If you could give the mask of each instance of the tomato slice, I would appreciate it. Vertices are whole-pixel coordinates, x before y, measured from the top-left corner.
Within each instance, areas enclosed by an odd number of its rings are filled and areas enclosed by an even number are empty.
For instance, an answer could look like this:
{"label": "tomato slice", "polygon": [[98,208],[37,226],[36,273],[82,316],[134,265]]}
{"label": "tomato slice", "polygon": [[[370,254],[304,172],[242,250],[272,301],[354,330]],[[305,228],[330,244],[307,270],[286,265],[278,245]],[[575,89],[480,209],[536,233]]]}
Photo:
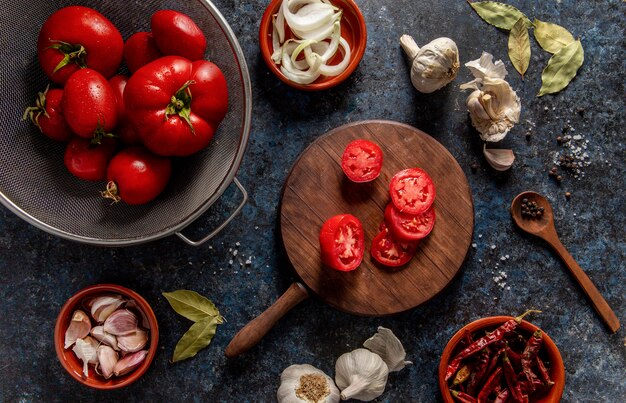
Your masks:
{"label": "tomato slice", "polygon": [[435,198],[435,189],[433,181],[425,171],[419,168],[409,168],[396,173],[390,183],[390,193],[392,201],[396,208],[401,212],[416,215],[426,212],[431,206]]}
{"label": "tomato slice", "polygon": [[359,139],[353,141],[347,145],[343,154],[341,162],[342,170],[351,181],[359,183],[372,181],[378,177],[381,171],[383,162],[383,154],[381,148],[376,144],[367,140]]}
{"label": "tomato slice", "polygon": [[399,240],[412,241],[419,240],[427,236],[433,229],[435,222],[435,213],[433,205],[424,213],[416,215],[408,214],[401,212],[390,202],[385,209],[385,222],[395,238]]}
{"label": "tomato slice", "polygon": [[319,236],[322,262],[326,265],[336,270],[343,271],[350,271],[356,269],[361,263],[364,253],[364,233],[362,225],[358,218],[349,214],[341,214],[328,219],[321,228]]}
{"label": "tomato slice", "polygon": [[385,266],[394,267],[402,266],[408,263],[415,254],[419,241],[399,241],[395,239],[386,226],[373,240],[371,248],[371,254],[374,259]]}

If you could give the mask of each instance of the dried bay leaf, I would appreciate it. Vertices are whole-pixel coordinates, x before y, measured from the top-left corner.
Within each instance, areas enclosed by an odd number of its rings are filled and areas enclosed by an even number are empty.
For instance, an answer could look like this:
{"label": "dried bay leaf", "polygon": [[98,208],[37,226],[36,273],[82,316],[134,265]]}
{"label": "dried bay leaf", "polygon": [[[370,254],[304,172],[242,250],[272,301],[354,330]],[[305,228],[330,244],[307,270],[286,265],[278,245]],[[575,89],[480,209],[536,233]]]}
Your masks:
{"label": "dried bay leaf", "polygon": [[170,304],[175,311],[182,316],[195,322],[206,318],[207,317],[220,317],[217,307],[208,299],[194,291],[186,290],[178,290],[171,292],[162,292],[163,296],[167,299]]}
{"label": "dried bay leaf", "polygon": [[510,31],[508,43],[508,55],[514,67],[521,75],[523,79],[530,62],[531,51],[528,30],[523,19],[521,17]]}
{"label": "dried bay leaf", "polygon": [[194,323],[189,329],[181,338],[177,344],[172,358],[172,362],[180,361],[194,356],[202,349],[209,345],[216,332],[217,326],[220,322],[221,317],[207,317]]}
{"label": "dried bay leaf", "polygon": [[484,1],[482,2],[469,2],[470,6],[474,9],[479,16],[488,23],[501,29],[509,31],[521,17],[528,28],[532,27],[532,22],[518,9],[510,5],[492,1]]}
{"label": "dried bay leaf", "polygon": [[584,61],[584,52],[580,40],[577,40],[565,46],[551,57],[547,65],[542,74],[542,86],[538,94],[540,96],[556,93],[564,89],[575,76],[578,70],[582,65]]}
{"label": "dried bay leaf", "polygon": [[575,41],[575,39],[569,31],[559,25],[548,22],[543,22],[539,20],[535,19],[533,24],[534,26],[534,37],[543,49],[553,54]]}

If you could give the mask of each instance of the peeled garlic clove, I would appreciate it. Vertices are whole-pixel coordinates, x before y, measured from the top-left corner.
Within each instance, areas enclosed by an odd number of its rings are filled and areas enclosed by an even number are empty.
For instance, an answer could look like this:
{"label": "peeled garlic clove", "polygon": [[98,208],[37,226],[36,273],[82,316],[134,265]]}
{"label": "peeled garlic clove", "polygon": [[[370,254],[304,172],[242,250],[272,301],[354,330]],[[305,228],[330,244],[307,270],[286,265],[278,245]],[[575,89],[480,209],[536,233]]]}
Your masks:
{"label": "peeled garlic clove", "polygon": [[80,310],[76,310],[73,314],[72,318],[68,327],[65,333],[64,348],[67,349],[75,343],[77,339],[81,339],[85,337],[89,334],[91,327],[91,323],[89,318],[87,314]]}
{"label": "peeled garlic clove", "polygon": [[108,295],[103,295],[96,298],[91,301],[90,302],[91,315],[98,323],[102,323],[115,311],[125,302],[124,298],[120,295],[116,294],[106,294]]}
{"label": "peeled garlic clove", "polygon": [[90,336],[86,336],[85,338],[81,338],[77,339],[74,346],[72,350],[76,355],[83,363],[83,373],[86,378],[88,375],[88,364],[94,364],[94,365],[98,363],[97,352],[98,342]]}
{"label": "peeled garlic clove", "polygon": [[114,373],[114,368],[118,361],[118,354],[114,349],[109,346],[105,345],[100,345],[97,349],[97,353],[98,365],[96,368],[105,379],[109,379]]}
{"label": "peeled garlic clove", "polygon": [[141,365],[148,353],[148,350],[143,350],[127,355],[121,359],[115,364],[113,372],[115,376],[121,376],[126,374],[134,370]]}
{"label": "peeled garlic clove", "polygon": [[138,328],[136,332],[132,334],[124,336],[117,336],[117,344],[120,350],[127,352],[136,352],[142,349],[147,344],[148,338],[148,333],[144,329]]}
{"label": "peeled garlic clove", "polygon": [[97,326],[92,328],[90,334],[97,340],[111,347],[115,350],[119,350],[117,340],[115,336],[104,331],[104,326]]}
{"label": "peeled garlic clove", "polygon": [[391,330],[381,326],[377,328],[377,333],[364,342],[364,346],[374,353],[378,354],[388,366],[390,372],[400,371],[402,369],[407,365],[413,363],[410,361],[405,361],[406,353],[404,348],[399,339],[395,336]]}
{"label": "peeled garlic clove", "polygon": [[487,161],[491,167],[498,171],[505,171],[509,169],[513,165],[515,158],[513,151],[509,149],[487,149],[485,144],[483,148],[483,153]]}
{"label": "peeled garlic clove", "polygon": [[380,356],[366,349],[360,348],[348,353],[344,354],[338,358],[335,368],[335,381],[341,392],[341,400],[355,399],[366,401],[371,401],[381,395],[384,391],[386,384],[389,371],[387,366]]}
{"label": "peeled garlic clove", "polygon": [[117,336],[121,336],[133,334],[137,329],[138,320],[135,314],[126,309],[121,309],[112,313],[106,320],[103,327],[104,332]]}
{"label": "peeled garlic clove", "polygon": [[296,364],[288,367],[281,373],[281,384],[277,392],[277,399],[278,403],[301,403],[305,402],[326,403],[338,403],[340,399],[340,393],[332,379],[322,371],[308,364]]}

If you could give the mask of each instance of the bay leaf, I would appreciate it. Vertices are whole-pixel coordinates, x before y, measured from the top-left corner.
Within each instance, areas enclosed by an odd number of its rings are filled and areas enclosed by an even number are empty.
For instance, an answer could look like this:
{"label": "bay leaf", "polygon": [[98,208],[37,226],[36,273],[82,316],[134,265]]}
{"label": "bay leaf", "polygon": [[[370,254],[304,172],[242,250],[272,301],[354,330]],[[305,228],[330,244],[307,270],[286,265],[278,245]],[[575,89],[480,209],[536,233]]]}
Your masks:
{"label": "bay leaf", "polygon": [[523,19],[521,17],[510,31],[508,43],[508,55],[514,67],[521,75],[523,79],[525,73],[529,65],[531,53],[530,41],[528,31]]}
{"label": "bay leaf", "polygon": [[163,296],[167,299],[170,304],[175,311],[182,316],[195,322],[206,318],[207,317],[219,317],[222,321],[219,311],[213,302],[194,291],[186,290],[178,290],[171,292],[162,292]]}
{"label": "bay leaf", "polygon": [[481,2],[469,2],[470,6],[474,9],[479,16],[488,23],[499,28],[507,31],[511,30],[517,21],[522,18],[528,28],[532,27],[532,22],[518,9],[510,5],[498,2],[490,1],[485,1]]}
{"label": "bay leaf", "polygon": [[194,323],[189,329],[181,338],[177,344],[173,353],[172,362],[180,361],[194,356],[202,349],[209,345],[216,332],[217,326],[219,323],[219,317],[205,317],[205,318]]}
{"label": "bay leaf", "polygon": [[576,75],[577,71],[582,65],[584,61],[584,52],[580,40],[577,40],[565,46],[551,57],[547,65],[542,74],[542,86],[538,94],[539,97],[548,94],[556,93],[565,88]]}
{"label": "bay leaf", "polygon": [[534,26],[534,36],[540,46],[547,51],[554,54],[564,47],[575,41],[575,39],[568,30],[556,24],[545,22],[535,19],[533,24]]}

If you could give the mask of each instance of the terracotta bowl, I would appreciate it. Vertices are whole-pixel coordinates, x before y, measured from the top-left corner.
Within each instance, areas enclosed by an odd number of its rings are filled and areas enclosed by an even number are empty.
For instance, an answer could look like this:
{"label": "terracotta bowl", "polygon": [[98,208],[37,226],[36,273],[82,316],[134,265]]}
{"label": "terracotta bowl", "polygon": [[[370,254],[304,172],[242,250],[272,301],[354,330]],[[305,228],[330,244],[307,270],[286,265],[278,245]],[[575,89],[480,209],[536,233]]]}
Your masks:
{"label": "terracotta bowl", "polygon": [[[349,43],[351,50],[351,57],[346,70],[337,76],[331,77],[320,76],[317,80],[310,84],[298,84],[290,80],[281,72],[280,67],[270,58],[273,52],[272,39],[272,16],[278,13],[283,0],[272,0],[266,9],[260,23],[259,39],[262,56],[270,70],[281,80],[292,87],[308,91],[317,91],[333,87],[344,81],[356,68],[361,60],[365,51],[367,39],[366,27],[364,18],[356,3],[352,0],[330,0],[333,5],[344,11],[341,20],[341,36]],[[330,61],[330,65],[339,63],[343,57],[340,50]],[[293,36],[285,23],[286,33],[286,38],[292,38]]]}
{"label": "terracotta bowl", "polygon": [[[156,353],[159,335],[158,324],[153,311],[149,305],[139,294],[122,286],[110,284],[101,284],[84,288],[68,299],[60,311],[55,325],[54,338],[55,347],[58,358],[65,370],[77,381],[92,388],[105,390],[122,388],[138,380],[148,369]],[[142,312],[149,325],[149,344],[148,353],[142,364],[133,371],[125,375],[118,377],[113,376],[108,380],[95,373],[93,365],[89,367],[88,377],[84,377],[82,361],[77,358],[72,349],[64,349],[65,332],[75,310],[82,309],[89,314],[83,304],[91,298],[106,293],[116,293],[136,302],[137,306]]]}
{"label": "terracotta bowl", "polygon": [[[468,324],[459,330],[450,340],[446,346],[441,357],[438,374],[439,384],[440,390],[442,394],[444,402],[451,403],[455,402],[448,388],[448,384],[445,380],[445,375],[448,364],[453,358],[452,354],[467,331],[474,333],[482,329],[493,330],[507,321],[514,318],[509,316],[497,316],[482,318]],[[563,392],[565,383],[565,371],[563,361],[559,351],[553,340],[543,331],[543,343],[541,354],[545,354],[551,364],[550,371],[551,380],[556,383],[545,393],[537,396],[530,402],[551,403],[555,403],[559,402]],[[530,336],[537,330],[541,330],[536,326],[528,322],[523,320],[517,329],[521,329]]]}

